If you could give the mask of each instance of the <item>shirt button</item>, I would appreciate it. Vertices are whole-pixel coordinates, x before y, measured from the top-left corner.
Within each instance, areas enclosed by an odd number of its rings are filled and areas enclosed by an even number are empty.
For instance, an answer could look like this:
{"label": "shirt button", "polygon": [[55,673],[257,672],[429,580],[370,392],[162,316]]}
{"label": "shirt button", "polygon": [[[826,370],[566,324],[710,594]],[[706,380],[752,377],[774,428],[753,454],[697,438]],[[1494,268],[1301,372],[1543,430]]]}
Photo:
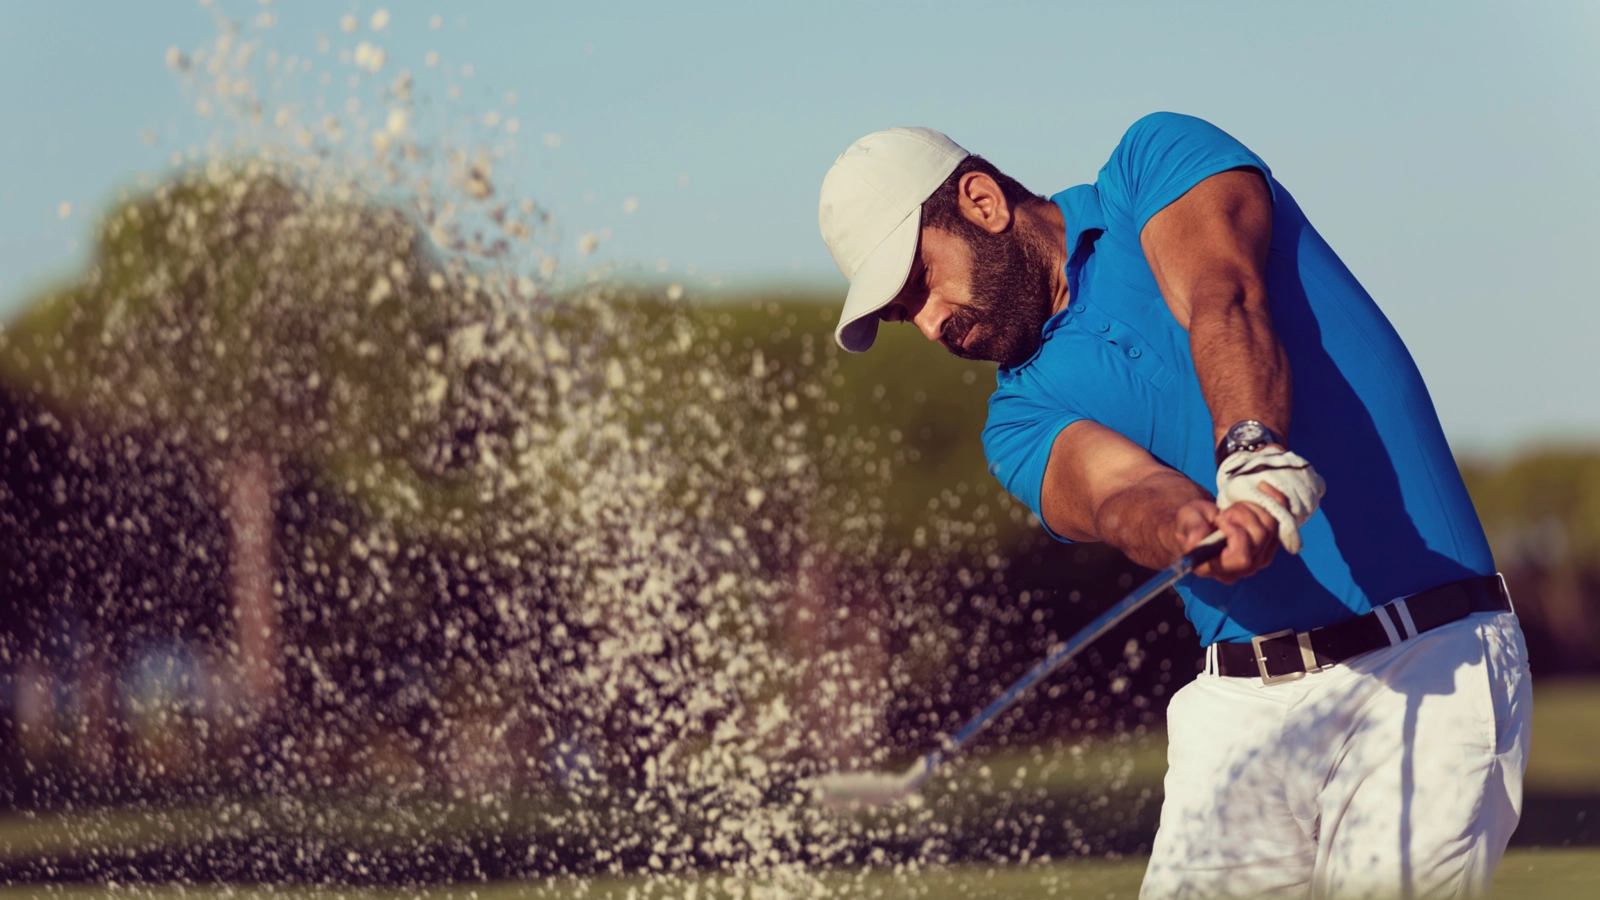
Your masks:
{"label": "shirt button", "polygon": [[1081,303],[1076,303],[1071,306],[1071,311],[1076,313],[1080,313],[1084,312],[1085,308],[1085,304]]}
{"label": "shirt button", "polygon": [[1141,355],[1141,350],[1137,347],[1130,347],[1127,351],[1128,357],[1138,359]]}
{"label": "shirt button", "polygon": [[1111,327],[1109,323],[1102,323],[1098,326],[1097,330],[1101,332],[1108,332]]}

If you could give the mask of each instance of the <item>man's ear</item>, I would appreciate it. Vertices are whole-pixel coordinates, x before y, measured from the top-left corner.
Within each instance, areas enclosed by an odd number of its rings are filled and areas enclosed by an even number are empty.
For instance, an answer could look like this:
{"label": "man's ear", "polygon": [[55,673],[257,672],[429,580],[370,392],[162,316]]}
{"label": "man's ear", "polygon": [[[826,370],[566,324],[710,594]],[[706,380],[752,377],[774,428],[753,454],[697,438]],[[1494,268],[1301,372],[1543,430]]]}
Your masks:
{"label": "man's ear", "polygon": [[964,218],[990,233],[998,234],[1010,227],[1012,212],[1002,190],[992,177],[982,172],[970,172],[962,176],[958,184],[958,202],[960,211]]}

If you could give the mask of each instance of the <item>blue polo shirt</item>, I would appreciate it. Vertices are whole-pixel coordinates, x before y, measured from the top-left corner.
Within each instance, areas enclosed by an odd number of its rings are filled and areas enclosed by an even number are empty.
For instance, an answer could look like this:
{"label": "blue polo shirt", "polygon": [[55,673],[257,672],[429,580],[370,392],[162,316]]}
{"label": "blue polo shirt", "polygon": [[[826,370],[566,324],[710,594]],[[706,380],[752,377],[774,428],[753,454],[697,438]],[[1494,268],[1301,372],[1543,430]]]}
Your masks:
{"label": "blue polo shirt", "polygon": [[991,473],[1039,516],[1042,481],[1053,441],[1062,428],[1083,418],[1113,429],[1211,491],[1215,484],[1213,426],[1194,368],[1187,335],[1164,303],[1140,244],[1140,232],[1151,217],[1208,176],[1239,167],[1256,168],[1267,178],[1273,193],[1273,235],[1265,273],[1273,322],[1291,363],[1294,389],[1289,443],[1315,466],[1329,487],[1320,509],[1301,530],[1304,546],[1298,557],[1280,551],[1268,568],[1232,586],[1191,576],[1177,586],[1202,643],[1237,641],[1288,628],[1303,630],[1335,623],[1396,599],[1450,581],[1494,572],[1493,558],[1418,369],[1392,326],[1259,157],[1229,135],[1200,118],[1157,112],[1132,125],[1093,184],[1074,187],[1052,197],[1065,216],[1070,304],[1046,323],[1039,352],[1019,366],[1000,369],[983,438]]}

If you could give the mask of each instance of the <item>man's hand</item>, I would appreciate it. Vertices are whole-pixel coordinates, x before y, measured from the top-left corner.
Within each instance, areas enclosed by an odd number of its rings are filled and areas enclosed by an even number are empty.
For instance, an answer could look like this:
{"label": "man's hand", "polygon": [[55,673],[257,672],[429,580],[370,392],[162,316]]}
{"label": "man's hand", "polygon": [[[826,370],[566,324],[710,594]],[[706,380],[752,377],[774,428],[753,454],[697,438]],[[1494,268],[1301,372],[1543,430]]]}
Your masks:
{"label": "man's hand", "polygon": [[[1262,507],[1250,502],[1241,502],[1222,509],[1209,500],[1193,500],[1178,508],[1176,515],[1176,529],[1182,553],[1188,553],[1213,531],[1220,530],[1226,535],[1226,547],[1220,556],[1194,569],[1195,574],[1230,584],[1254,574],[1270,564],[1279,545],[1277,520]],[[1271,493],[1277,493],[1269,486],[1263,489]]]}
{"label": "man's hand", "polygon": [[1326,491],[1326,484],[1306,459],[1275,445],[1270,445],[1257,450],[1236,452],[1223,461],[1217,473],[1217,502],[1225,509],[1247,501],[1265,510],[1276,520],[1279,543],[1292,554],[1298,554],[1302,546],[1298,528],[1306,523],[1314,513]]}

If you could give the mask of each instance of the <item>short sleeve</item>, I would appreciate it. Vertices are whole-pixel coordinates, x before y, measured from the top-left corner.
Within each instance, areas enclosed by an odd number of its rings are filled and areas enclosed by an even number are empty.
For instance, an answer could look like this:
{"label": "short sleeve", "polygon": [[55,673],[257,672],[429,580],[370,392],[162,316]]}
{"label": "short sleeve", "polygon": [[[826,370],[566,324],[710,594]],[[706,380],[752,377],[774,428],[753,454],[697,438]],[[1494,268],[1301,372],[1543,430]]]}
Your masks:
{"label": "short sleeve", "polygon": [[1100,173],[1096,185],[1108,214],[1117,216],[1132,226],[1134,236],[1142,232],[1148,220],[1207,177],[1242,166],[1259,169],[1273,190],[1270,170],[1259,157],[1225,131],[1199,118],[1163,111],[1142,117],[1130,127]]}
{"label": "short sleeve", "polygon": [[[1042,484],[1054,441],[1062,429],[1086,416],[1039,392],[1019,390],[1016,381],[1008,385],[1004,380],[989,400],[989,413],[982,437],[990,472],[1008,492],[1026,505],[1041,522],[1045,522],[1042,508]],[[1046,524],[1045,530],[1058,540],[1067,540],[1052,532]]]}

